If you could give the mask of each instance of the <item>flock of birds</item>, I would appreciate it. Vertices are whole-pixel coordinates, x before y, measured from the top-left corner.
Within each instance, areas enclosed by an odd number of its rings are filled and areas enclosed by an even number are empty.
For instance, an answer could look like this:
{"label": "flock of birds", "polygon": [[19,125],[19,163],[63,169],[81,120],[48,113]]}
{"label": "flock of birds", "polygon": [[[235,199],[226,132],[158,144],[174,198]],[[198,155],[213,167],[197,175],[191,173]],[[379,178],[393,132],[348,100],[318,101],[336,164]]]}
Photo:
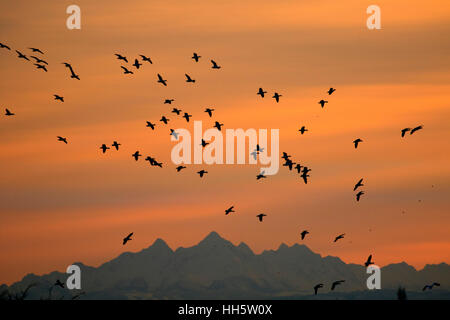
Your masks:
{"label": "flock of birds", "polygon": [[[292,160],[290,155],[286,152],[282,152],[283,166],[287,167],[290,171],[295,170],[306,185],[312,169]],[[48,62],[43,59],[44,52],[37,48],[29,48],[34,55],[30,55],[30,58],[34,60],[36,68],[48,73]],[[142,67],[143,63],[153,64],[152,59],[144,55],[140,55],[140,59],[136,58],[131,66],[138,70]],[[424,129],[422,125],[411,128],[405,128],[401,130],[401,137],[404,138],[408,131],[411,135],[419,130]],[[80,80],[80,76],[76,74],[71,64],[66,62],[61,63],[69,70],[71,79]],[[99,148],[104,153],[112,147],[118,150],[121,144],[115,141],[111,145],[103,144]],[[148,156],[144,159],[152,166],[163,167],[163,163],[157,161],[153,156]],[[260,153],[265,149],[258,144],[255,149],[251,154],[255,160]],[[159,72],[157,75],[157,83],[167,87],[167,81]],[[129,63],[127,57],[121,54],[116,53],[115,55],[118,60],[125,63]],[[353,186],[353,191],[357,191],[359,188],[364,186],[363,181],[363,177]],[[134,74],[130,67],[121,65],[124,74],[129,75]],[[28,56],[15,49],[19,59],[30,61]],[[256,94],[264,99],[267,92],[263,88],[259,88]],[[360,138],[356,138],[353,142],[355,150],[364,141]],[[333,290],[339,285],[345,282],[345,280],[339,280],[332,283],[331,290]],[[278,104],[282,95],[275,91],[272,97]],[[123,240],[123,246],[132,239],[133,233],[129,233]],[[54,100],[64,103],[64,97],[58,94],[54,94]],[[68,144],[68,138],[57,135],[57,141]],[[131,155],[137,162],[142,155],[139,150]],[[201,56],[194,52],[191,58],[198,64]],[[188,74],[185,74],[187,84],[197,82]],[[208,107],[204,111],[211,118],[215,109]],[[146,127],[155,130],[156,124],[146,120]],[[166,125],[169,123],[170,119],[163,115],[159,121]],[[267,178],[263,171],[256,176],[256,181]],[[225,210],[225,215],[235,213],[233,205]],[[308,230],[303,230],[300,234],[302,241],[310,233]],[[435,286],[439,286],[439,282],[424,286],[423,290],[431,289]],[[221,131],[223,124],[218,121],[215,121],[214,128]],[[166,98],[162,103],[170,105],[176,100],[172,98]],[[212,69],[221,69],[217,62],[211,59]],[[201,179],[209,172],[203,169],[197,172]],[[364,264],[366,267],[373,264],[371,254]],[[170,135],[178,140],[178,134],[174,129],[170,129]],[[362,195],[364,195],[364,191],[360,190],[356,195],[356,201],[360,201]],[[265,213],[259,213],[256,217],[261,222],[263,222],[263,218],[267,216]],[[327,100],[321,99],[318,103],[323,109],[328,102]],[[183,111],[174,107],[171,112],[179,116]],[[4,114],[8,117],[15,116],[15,114],[6,108]],[[188,123],[192,115],[186,112],[182,116]],[[314,286],[314,293],[317,294],[319,288],[323,288],[323,284],[321,283]],[[337,235],[334,239],[333,242],[343,239],[346,233]],[[298,131],[302,135],[309,131],[304,125]],[[12,50],[7,44],[0,43],[0,49]],[[337,90],[331,87],[326,93],[330,96]],[[187,167],[181,165],[175,168],[178,173]],[[204,149],[209,143],[202,139],[201,144]],[[64,287],[64,284],[58,280],[54,285]],[[38,53],[42,57],[37,57]]]}

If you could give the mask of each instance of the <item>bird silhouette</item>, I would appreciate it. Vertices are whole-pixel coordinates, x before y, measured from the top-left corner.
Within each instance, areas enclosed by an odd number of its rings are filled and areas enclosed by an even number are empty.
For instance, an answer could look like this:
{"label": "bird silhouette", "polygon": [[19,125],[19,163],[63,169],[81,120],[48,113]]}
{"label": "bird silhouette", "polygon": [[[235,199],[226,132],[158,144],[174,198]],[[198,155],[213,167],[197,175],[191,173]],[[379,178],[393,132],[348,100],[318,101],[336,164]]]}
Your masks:
{"label": "bird silhouette", "polygon": [[353,141],[355,149],[357,148],[360,142],[363,142],[363,140],[359,138]]}
{"label": "bird silhouette", "polygon": [[282,157],[284,160],[289,160],[287,159],[292,156],[289,155],[285,152],[284,151]]}
{"label": "bird silhouette", "polygon": [[263,217],[268,216],[266,214],[262,213],[255,216],[258,217],[259,221],[262,222],[263,222]]}
{"label": "bird silhouette", "polygon": [[58,279],[57,279],[54,285],[54,286],[58,286],[62,288],[65,288],[64,283],[63,283]]}
{"label": "bird silhouette", "polygon": [[372,260],[372,255],[369,255],[368,259],[367,257],[367,260],[364,265],[367,267],[372,264],[374,264],[374,262]]}
{"label": "bird silhouette", "polygon": [[195,52],[194,52],[192,57],[193,61],[194,59],[196,63],[197,62],[199,61],[199,57],[200,58],[202,57],[200,56]]}
{"label": "bird silhouette", "polygon": [[144,55],[140,55],[140,57],[141,57],[143,61],[148,62],[151,64],[152,64],[152,60],[148,57]]}
{"label": "bird silhouette", "polygon": [[411,128],[405,128],[401,130],[401,136],[404,137],[406,133],[406,132],[411,130]]}
{"label": "bird silhouette", "polygon": [[288,166],[290,171],[291,170],[293,169],[294,162],[292,160],[288,159],[287,159],[285,163],[284,162],[283,166]]}
{"label": "bird silhouette", "polygon": [[21,51],[16,50],[17,55],[18,53],[18,58],[21,58],[29,61],[28,57],[20,52]]}
{"label": "bird silhouette", "polygon": [[214,110],[215,109],[207,108],[206,108],[204,112],[208,113],[209,117],[212,117],[212,113]]}
{"label": "bird silhouette", "polygon": [[255,179],[259,180],[263,178],[265,178],[267,177],[263,174],[266,172],[263,171],[255,177],[257,178]]}
{"label": "bird silhouette", "polygon": [[44,66],[46,65],[42,65],[35,63],[37,64],[33,64],[38,68],[36,69],[41,69],[45,71],[46,73],[48,71],[46,67]]}
{"label": "bird silhouette", "polygon": [[222,124],[217,121],[216,120],[214,127],[218,129],[220,131],[221,131],[221,127],[224,125]]}
{"label": "bird silhouette", "polygon": [[344,280],[337,280],[339,281],[334,281],[332,284],[331,288],[332,292],[336,287],[338,285],[342,284],[342,283],[346,281]]}
{"label": "bird silhouette", "polygon": [[176,113],[177,115],[181,115],[180,114],[182,110],[175,108],[173,108],[171,112],[174,113]]}
{"label": "bird silhouette", "polygon": [[174,101],[176,100],[172,99],[165,99],[164,104],[170,104]]}
{"label": "bird silhouette", "polygon": [[5,115],[7,116],[11,116],[16,115],[9,110],[10,109],[5,109]]}
{"label": "bird silhouette", "polygon": [[155,124],[151,123],[150,121],[146,121],[147,124],[146,127],[150,127],[153,131],[155,128]]}
{"label": "bird silhouette", "polygon": [[185,112],[183,116],[183,118],[185,118],[188,123],[191,116],[192,118],[192,115],[189,115],[189,114]]}
{"label": "bird silhouette", "polygon": [[160,121],[167,125],[168,121],[170,121],[170,119],[169,119],[164,116],[162,116],[162,118],[158,121]]}
{"label": "bird silhouette", "polygon": [[58,100],[62,102],[64,102],[64,97],[60,96],[56,94],[54,94],[54,100]]}
{"label": "bird silhouette", "polygon": [[300,174],[302,166],[299,164],[295,164],[297,165],[293,168],[296,169],[298,174]]}
{"label": "bird silhouette", "polygon": [[28,48],[33,51],[31,52],[36,52],[41,54],[45,54],[39,49],[35,48]]}
{"label": "bird silhouette", "polygon": [[119,54],[115,54],[118,60],[122,60],[126,62],[127,64],[128,62],[128,61],[126,57]]}
{"label": "bird silhouette", "polygon": [[425,285],[422,290],[423,291],[427,290],[427,289],[431,290],[434,286],[440,286],[440,283],[434,282],[430,285]]}
{"label": "bird silhouette", "polygon": [[170,135],[172,135],[177,141],[178,139],[178,134],[174,129],[170,129],[171,133],[170,131]]}
{"label": "bird silhouette", "polygon": [[203,148],[207,146],[209,143],[208,143],[203,139],[201,139],[201,145]]}
{"label": "bird silhouette", "polygon": [[66,143],[64,144],[68,144],[67,139],[63,137],[59,136],[57,136],[57,140]]}
{"label": "bird silhouette", "polygon": [[319,103],[321,105],[322,109],[327,102],[328,104],[328,101],[322,100],[320,100]]}
{"label": "bird silhouette", "polygon": [[167,86],[167,80],[164,80],[162,76],[159,74],[157,74],[158,80],[157,82],[163,84],[165,86]]}
{"label": "bird silhouette", "polygon": [[231,206],[231,207],[225,210],[225,215],[229,215],[228,214],[236,211],[233,210],[234,206]]}
{"label": "bird silhouette", "polygon": [[424,128],[423,127],[421,124],[420,126],[418,126],[414,128],[410,131],[410,135],[411,135],[415,132]]}
{"label": "bird silhouette", "polygon": [[197,172],[199,175],[201,179],[207,172],[208,174],[208,172],[202,169],[203,170],[201,170]]}
{"label": "bird silhouette", "polygon": [[179,165],[181,166],[176,167],[177,172],[180,172],[181,170],[186,168],[187,167],[183,166]]}
{"label": "bird silhouette", "polygon": [[274,98],[278,104],[280,97],[283,95],[281,95],[276,92],[275,92],[273,97],[271,98]]}
{"label": "bird silhouette", "polygon": [[305,128],[307,127],[303,126],[302,125],[301,129],[298,130],[302,135],[307,131],[309,130]]}
{"label": "bird silhouette", "polygon": [[0,43],[0,48],[4,48],[8,50],[10,50],[12,49],[8,46],[2,43]]}
{"label": "bird silhouette", "polygon": [[337,241],[344,238],[345,234],[341,234],[337,236],[334,240],[334,242],[338,242]]}
{"label": "bird silhouette", "polygon": [[138,59],[135,59],[135,61],[133,65],[136,69],[139,69],[142,64],[140,63],[139,63]]}
{"label": "bird silhouette", "polygon": [[124,245],[129,241],[133,239],[131,238],[133,234],[133,232],[131,233],[123,239],[123,245]]}
{"label": "bird silhouette", "polygon": [[186,82],[191,83],[195,83],[195,80],[191,78],[188,74],[185,74],[186,80]]}
{"label": "bird silhouette", "polygon": [[222,67],[220,66],[213,60],[211,60],[213,70],[214,69],[219,69]]}
{"label": "bird silhouette", "polygon": [[260,95],[263,99],[265,95],[266,92],[267,94],[267,91],[265,91],[261,88],[260,87],[257,93],[257,95]]}
{"label": "bird silhouette", "polygon": [[106,150],[111,149],[105,145],[107,144],[102,144],[102,146],[100,148],[104,154],[106,151]]}
{"label": "bird silhouette", "polygon": [[39,58],[35,56],[29,56],[34,59],[35,59],[36,63],[48,65],[48,63],[46,61]]}
{"label": "bird silhouette", "polygon": [[122,66],[120,67],[124,70],[124,74],[132,74],[134,73],[126,68],[127,67]]}
{"label": "bird silhouette", "polygon": [[364,191],[361,191],[357,193],[356,195],[356,199],[359,203],[359,201],[361,197],[364,193]]}
{"label": "bird silhouette", "polygon": [[75,79],[80,80],[79,76],[76,74],[75,73],[71,65],[71,64],[65,62],[61,63],[65,65],[65,67],[69,68],[69,69],[71,73],[70,79],[71,78]]}
{"label": "bird silhouette", "polygon": [[309,231],[305,230],[301,232],[301,240],[304,240],[306,235],[309,234]]}
{"label": "bird silhouette", "polygon": [[307,178],[309,177],[311,176],[309,176],[307,171],[303,171],[301,175],[301,177],[306,185],[308,181]]}
{"label": "bird silhouette", "polygon": [[119,146],[122,145],[116,141],[114,141],[112,145],[114,147],[115,147],[116,150],[119,150]]}
{"label": "bird silhouette", "polygon": [[337,90],[331,87],[331,88],[326,92],[330,95]]}
{"label": "bird silhouette", "polygon": [[362,184],[363,178],[362,178],[356,183],[358,184],[355,184],[353,191],[356,191],[357,188],[361,186],[364,186],[364,184]]}
{"label": "bird silhouette", "polygon": [[310,169],[306,166],[303,166],[302,173],[306,173],[306,174],[312,171],[312,169]]}
{"label": "bird silhouette", "polygon": [[133,155],[132,153],[132,157],[134,157],[135,161],[138,161],[140,156],[143,156],[138,152],[140,151],[136,151]]}
{"label": "bird silhouette", "polygon": [[321,282],[319,285],[318,283],[315,287],[314,285],[314,292],[316,296],[318,292],[319,287],[320,288],[323,288],[323,284]]}

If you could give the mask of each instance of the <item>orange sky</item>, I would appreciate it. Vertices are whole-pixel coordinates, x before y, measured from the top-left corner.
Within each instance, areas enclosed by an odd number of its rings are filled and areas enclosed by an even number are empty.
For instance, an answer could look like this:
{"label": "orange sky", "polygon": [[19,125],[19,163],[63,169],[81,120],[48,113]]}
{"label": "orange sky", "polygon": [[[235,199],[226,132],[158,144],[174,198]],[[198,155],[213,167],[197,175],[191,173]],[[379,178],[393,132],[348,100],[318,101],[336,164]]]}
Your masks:
{"label": "orange sky", "polygon": [[[345,262],[361,263],[372,253],[377,265],[405,261],[420,269],[426,263],[450,262],[450,171],[449,162],[450,72],[450,4],[446,1],[376,1],[381,8],[382,30],[367,31],[365,8],[374,3],[362,0],[278,1],[204,1],[76,1],[82,11],[82,29],[70,31],[65,27],[66,7],[74,1],[40,1],[36,8],[28,1],[0,2],[0,41],[29,55],[28,47],[40,47],[50,65],[48,74],[34,68],[31,63],[17,59],[14,51],[0,50],[0,106],[2,111],[0,118],[0,283],[12,283],[30,272],[40,274],[63,269],[76,260],[94,266],[118,256],[123,250],[138,251],[163,237],[172,248],[194,245],[213,229],[237,245],[242,240],[256,252],[299,241],[299,232],[306,228],[312,233],[305,243],[315,252],[341,257]],[[170,161],[171,146],[169,128],[193,128],[169,111],[175,106],[190,113],[206,127],[218,120],[228,128],[280,129],[280,150],[313,169],[308,186],[283,166],[278,174],[256,182],[259,165],[192,166],[177,175]],[[125,77],[113,53],[120,53],[133,60],[140,54],[149,55],[155,63]],[[135,162],[130,155],[137,150],[165,163],[163,169],[151,167],[145,161]],[[353,185],[363,176],[366,193],[358,204],[354,199]],[[283,95],[279,104],[269,97],[262,99],[255,95],[258,87]],[[118,140],[123,149],[101,154],[98,146]],[[403,139],[399,129],[423,124],[425,129]],[[70,79],[61,62],[71,62],[82,81]],[[136,236],[124,249],[121,239],[132,230]],[[156,83],[157,72],[168,78],[168,88]],[[158,123],[155,132],[144,127],[146,119]],[[158,121],[163,113],[172,120],[166,128]],[[198,80],[191,86],[184,82],[184,72]],[[203,111],[206,106],[217,109],[212,120]],[[225,217],[224,210],[234,204],[237,213]],[[204,167],[209,173],[203,180],[194,173]],[[56,141],[57,134],[69,138],[68,146]],[[197,65],[190,58],[194,51],[203,56]],[[210,69],[211,57],[223,67],[219,70]],[[323,110],[316,102],[323,97],[330,101]],[[254,216],[262,211],[268,215],[262,224]],[[352,141],[358,137],[365,140],[356,151]],[[55,93],[66,97],[63,104],[52,100]],[[342,232],[347,238],[335,244],[331,240]],[[5,107],[16,113],[16,117],[3,117]],[[311,131],[302,136],[297,131],[303,124]],[[177,99],[171,107],[162,103],[165,98]],[[330,98],[325,93],[330,86],[338,89]]]}

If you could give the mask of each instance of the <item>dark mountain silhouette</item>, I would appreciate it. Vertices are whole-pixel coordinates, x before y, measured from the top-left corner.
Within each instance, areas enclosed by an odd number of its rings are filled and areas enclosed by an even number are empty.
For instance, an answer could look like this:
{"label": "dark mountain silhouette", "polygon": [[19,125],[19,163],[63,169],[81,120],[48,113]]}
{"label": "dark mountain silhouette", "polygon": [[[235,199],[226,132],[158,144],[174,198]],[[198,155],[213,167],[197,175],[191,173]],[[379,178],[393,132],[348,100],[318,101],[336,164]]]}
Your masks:
{"label": "dark mountain silhouette", "polygon": [[[450,266],[444,263],[437,265],[427,265],[423,270],[418,271],[405,263],[391,264],[381,269],[381,282],[382,290],[368,290],[366,286],[367,274],[364,265],[347,264],[336,257],[323,257],[313,252],[304,245],[295,244],[291,247],[281,244],[277,250],[269,250],[256,255],[244,242],[236,246],[219,236],[216,232],[212,232],[195,246],[187,248],[180,247],[174,251],[162,239],[157,239],[151,246],[136,253],[126,252],[96,268],[75,262],[81,269],[81,290],[71,290],[54,287],[51,298],[56,299],[73,297],[80,291],[85,292],[79,299],[283,299],[397,299],[396,292],[399,286],[405,287],[409,299],[450,299]],[[64,283],[69,275],[59,272],[54,272],[41,276],[30,274],[11,286],[0,286],[0,291],[20,292],[31,284],[37,284],[28,291],[28,299],[47,298],[50,287],[59,279]],[[424,284],[437,281],[442,285],[431,290],[422,291]],[[334,281],[346,280],[331,292],[330,287]],[[324,286],[314,297],[314,286],[323,282]]]}

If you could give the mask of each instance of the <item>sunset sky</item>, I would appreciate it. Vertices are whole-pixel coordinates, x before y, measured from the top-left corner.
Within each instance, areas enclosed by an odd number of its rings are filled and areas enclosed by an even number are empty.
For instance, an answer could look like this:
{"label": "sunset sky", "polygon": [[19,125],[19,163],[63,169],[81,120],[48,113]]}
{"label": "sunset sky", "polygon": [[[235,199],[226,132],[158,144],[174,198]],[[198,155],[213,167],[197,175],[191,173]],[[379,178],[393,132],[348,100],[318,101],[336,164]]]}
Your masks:
{"label": "sunset sky", "polygon": [[[255,253],[301,242],[319,254],[337,256],[346,262],[362,264],[370,253],[378,266],[404,261],[418,268],[431,263],[450,262],[450,5],[448,0],[380,0],[375,2],[362,0],[276,0],[217,0],[43,1],[35,2],[21,0],[0,2],[0,42],[9,45],[12,50],[0,49],[0,283],[15,283],[28,273],[44,274],[56,270],[63,271],[75,261],[96,267],[126,251],[137,252],[151,245],[158,238],[164,239],[172,249],[194,245],[213,230],[234,243],[246,242]],[[292,155],[293,160],[312,168],[307,186],[296,173],[282,166],[278,174],[258,182],[255,178],[261,165],[192,165],[178,174],[171,160],[170,128],[192,129],[192,124],[170,112],[174,106],[194,116],[191,120],[202,120],[204,128],[212,127],[216,119],[227,128],[280,129],[280,150]],[[36,69],[32,63],[16,57],[15,49],[32,56],[29,47],[40,48],[49,64],[47,73]],[[81,6],[81,30],[66,29],[66,8],[73,3]],[[381,7],[381,30],[366,29],[366,8],[374,3]],[[151,167],[142,157],[137,163],[130,155],[137,150],[164,163],[163,168]],[[133,75],[124,75],[114,53],[125,55]],[[154,61],[137,70],[130,65],[142,53]],[[365,195],[356,203],[353,185],[363,177]],[[100,144],[111,144],[115,139],[122,144],[120,150],[99,151]],[[71,79],[62,62],[70,62],[82,81]],[[400,129],[424,125],[424,129],[401,138]],[[122,238],[134,231],[134,239],[122,247]],[[260,86],[269,92],[263,100],[255,94]],[[169,81],[166,88],[157,82],[157,72]],[[364,142],[355,150],[351,141],[360,137]],[[306,228],[311,234],[302,242],[299,233]],[[185,72],[197,80],[194,84],[185,83]],[[278,104],[271,97],[276,90],[283,96]],[[256,213],[268,214],[263,223],[257,222]],[[212,118],[202,111],[207,107],[216,109]],[[236,212],[226,216],[223,211],[234,204]],[[210,58],[223,67],[219,70],[211,69]],[[163,114],[171,120],[167,126],[158,121]],[[202,57],[197,64],[190,58],[195,51]],[[345,239],[333,244],[334,237],[345,232]],[[209,172],[202,180],[196,173],[203,168]],[[147,120],[156,123],[155,131],[145,127]],[[53,100],[54,93],[65,97],[64,103]],[[298,131],[303,124],[310,130],[302,136]],[[162,104],[167,97],[176,99],[173,105]],[[16,114],[12,117],[4,117],[5,107]],[[56,136],[67,137],[68,145],[57,141]],[[323,110],[318,103],[322,98],[329,101]],[[330,96],[325,92],[332,86],[338,90]]]}

